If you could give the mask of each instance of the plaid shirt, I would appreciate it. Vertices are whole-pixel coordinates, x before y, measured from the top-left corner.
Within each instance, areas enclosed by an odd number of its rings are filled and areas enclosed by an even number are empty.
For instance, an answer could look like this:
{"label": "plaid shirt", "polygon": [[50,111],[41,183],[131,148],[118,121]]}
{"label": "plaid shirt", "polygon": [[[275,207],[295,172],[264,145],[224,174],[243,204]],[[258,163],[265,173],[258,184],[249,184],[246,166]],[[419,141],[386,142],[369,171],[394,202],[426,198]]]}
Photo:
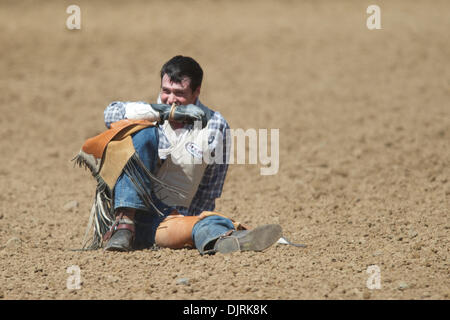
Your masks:
{"label": "plaid shirt", "polygon": [[[212,132],[209,139],[211,141],[210,148],[217,144],[217,135],[223,139],[223,154],[224,158],[222,164],[218,163],[208,164],[204,172],[204,174],[197,191],[191,203],[189,208],[183,207],[176,207],[179,212],[184,215],[197,215],[204,211],[214,211],[215,207],[215,199],[220,197],[221,195],[228,167],[228,156],[226,138],[227,140],[227,129],[229,129],[229,125],[220,113],[213,111],[212,116],[208,122],[207,127],[209,132]],[[105,125],[109,128],[111,123],[124,119],[126,111],[125,106],[127,102],[122,102],[116,101],[108,105],[104,112],[104,117]],[[170,147],[170,143],[167,138],[161,126],[159,126],[159,136],[160,136],[158,149],[166,149]],[[201,106],[201,102],[197,100],[196,104]]]}

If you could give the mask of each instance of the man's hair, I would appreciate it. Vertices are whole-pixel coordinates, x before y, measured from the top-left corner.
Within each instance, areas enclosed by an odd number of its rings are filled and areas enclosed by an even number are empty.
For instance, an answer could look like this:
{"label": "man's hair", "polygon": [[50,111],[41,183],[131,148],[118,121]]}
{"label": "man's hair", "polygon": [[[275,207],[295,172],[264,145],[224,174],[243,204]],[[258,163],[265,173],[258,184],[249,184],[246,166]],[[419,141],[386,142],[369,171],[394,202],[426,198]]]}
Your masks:
{"label": "man's hair", "polygon": [[180,83],[184,77],[188,77],[191,81],[190,86],[193,92],[201,85],[203,76],[203,71],[199,64],[192,58],[179,55],[177,55],[165,63],[161,69],[160,74],[162,82],[163,75],[167,74],[171,81],[176,83]]}

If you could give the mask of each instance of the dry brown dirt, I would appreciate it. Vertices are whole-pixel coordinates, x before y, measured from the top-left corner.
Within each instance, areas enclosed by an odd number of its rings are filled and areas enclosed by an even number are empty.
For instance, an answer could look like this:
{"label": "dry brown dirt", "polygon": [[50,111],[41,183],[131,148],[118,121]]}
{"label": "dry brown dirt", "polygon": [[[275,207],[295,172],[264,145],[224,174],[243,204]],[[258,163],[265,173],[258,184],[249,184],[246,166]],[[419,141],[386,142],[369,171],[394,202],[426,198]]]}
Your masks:
{"label": "dry brown dirt", "polygon": [[[449,299],[450,106],[449,102],[450,58],[448,1],[380,1],[382,30],[368,30],[366,9],[373,1],[194,1],[76,1],[81,9],[81,30],[68,30],[65,26],[69,1],[0,1],[0,146],[0,299]],[[223,114],[233,128],[279,128],[279,170],[276,175],[260,176],[260,165],[231,165],[222,196],[215,209],[253,226],[266,223],[281,223],[286,238],[309,245],[306,249],[277,245],[261,253],[236,253],[229,255],[200,256],[196,250],[145,250],[128,253],[78,252],[87,223],[95,185],[89,172],[73,167],[71,160],[86,139],[104,130],[103,110],[110,101],[119,100],[155,102],[159,86],[158,70],[163,63],[176,54],[192,55],[206,71],[201,96],[202,102]],[[68,266],[79,265],[82,281],[80,290],[67,289]],[[380,269],[381,289],[367,289],[368,267],[375,264]],[[77,201],[78,207],[68,211],[63,208],[69,201]],[[179,278],[189,278],[189,284],[179,284]]]}

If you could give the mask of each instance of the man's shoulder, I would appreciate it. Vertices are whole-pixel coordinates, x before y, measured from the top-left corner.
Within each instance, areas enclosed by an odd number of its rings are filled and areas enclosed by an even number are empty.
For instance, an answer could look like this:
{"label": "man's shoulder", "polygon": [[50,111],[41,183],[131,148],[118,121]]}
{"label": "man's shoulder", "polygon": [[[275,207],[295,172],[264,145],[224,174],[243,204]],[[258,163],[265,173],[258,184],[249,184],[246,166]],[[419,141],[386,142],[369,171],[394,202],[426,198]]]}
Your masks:
{"label": "man's shoulder", "polygon": [[222,127],[229,127],[228,123],[221,113],[217,111],[214,111],[212,116],[210,120],[211,124],[215,123],[216,124],[221,126]]}
{"label": "man's shoulder", "polygon": [[208,121],[208,128],[211,129],[222,129],[229,128],[228,122],[226,120],[222,114],[218,111],[216,111],[204,105],[200,102],[199,101],[199,106],[207,113]]}

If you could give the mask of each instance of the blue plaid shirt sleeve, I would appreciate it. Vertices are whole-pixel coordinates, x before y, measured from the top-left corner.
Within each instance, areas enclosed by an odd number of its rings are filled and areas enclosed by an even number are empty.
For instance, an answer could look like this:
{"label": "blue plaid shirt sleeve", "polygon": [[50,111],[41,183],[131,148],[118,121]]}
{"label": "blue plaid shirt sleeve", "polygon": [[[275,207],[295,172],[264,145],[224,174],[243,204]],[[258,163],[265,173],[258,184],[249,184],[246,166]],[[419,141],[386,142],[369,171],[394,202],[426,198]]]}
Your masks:
{"label": "blue plaid shirt sleeve", "polygon": [[115,101],[108,105],[104,111],[104,121],[107,128],[110,128],[111,123],[119,121],[125,119],[126,110],[125,107],[125,102]]}

